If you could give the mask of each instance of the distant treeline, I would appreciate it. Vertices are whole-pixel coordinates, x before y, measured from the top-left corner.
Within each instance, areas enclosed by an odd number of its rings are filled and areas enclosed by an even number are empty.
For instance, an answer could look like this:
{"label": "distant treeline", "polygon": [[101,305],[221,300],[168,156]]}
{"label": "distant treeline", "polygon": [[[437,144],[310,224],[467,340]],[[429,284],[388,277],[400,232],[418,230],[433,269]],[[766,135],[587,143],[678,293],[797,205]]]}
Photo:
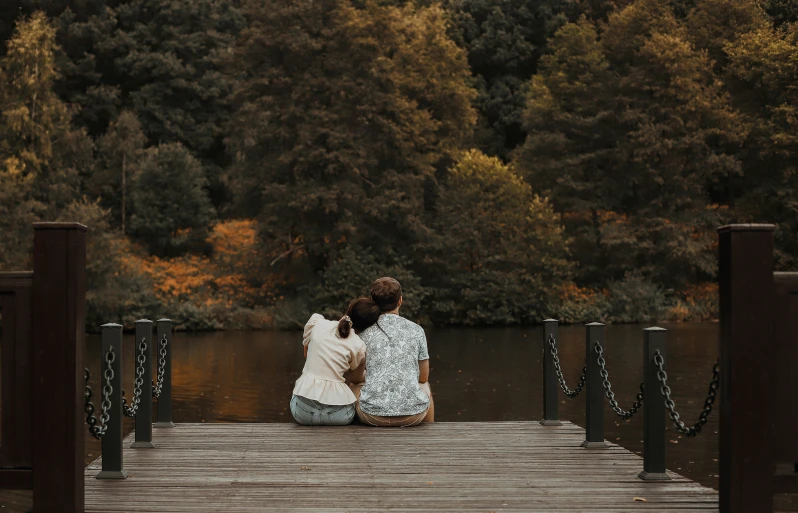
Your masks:
{"label": "distant treeline", "polygon": [[407,314],[430,324],[528,324],[553,315],[566,322],[712,319],[716,314],[716,227],[729,222],[777,222],[777,266],[795,268],[798,246],[798,3],[784,0],[418,0],[8,0],[0,8],[0,270],[29,268],[34,220],[75,220],[89,225],[88,326],[167,314],[185,329],[225,329],[300,326],[313,310],[334,317],[377,276],[391,275],[403,282]]}

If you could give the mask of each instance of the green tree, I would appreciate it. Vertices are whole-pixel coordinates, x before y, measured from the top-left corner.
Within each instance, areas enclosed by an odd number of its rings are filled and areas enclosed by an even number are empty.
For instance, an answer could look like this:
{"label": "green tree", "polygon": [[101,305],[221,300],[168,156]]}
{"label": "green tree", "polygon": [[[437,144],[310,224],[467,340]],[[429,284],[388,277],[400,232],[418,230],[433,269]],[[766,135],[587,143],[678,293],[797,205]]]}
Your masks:
{"label": "green tree", "polygon": [[243,84],[237,98],[240,106],[231,127],[227,142],[236,160],[230,180],[236,185],[241,213],[259,218],[266,250],[277,265],[306,262],[314,275],[335,262],[337,252],[352,243],[371,247],[382,263],[411,251],[412,245],[428,233],[425,217],[435,199],[436,175],[470,135],[476,117],[470,104],[473,97],[465,55],[446,35],[444,12],[439,8],[387,7],[368,2],[358,8],[346,0],[268,0],[247,3],[250,25],[244,32],[236,56]]}
{"label": "green tree", "polygon": [[574,240],[573,255],[580,263],[579,282],[601,285],[623,278],[626,269],[635,268],[662,286],[679,288],[714,275],[713,228],[720,222],[722,211],[711,204],[710,187],[740,172],[740,164],[733,154],[745,136],[744,125],[731,108],[728,96],[713,73],[711,62],[704,53],[694,51],[667,3],[659,0],[639,0],[611,17],[601,39],[587,21],[563,27],[551,43],[552,53],[541,61],[541,73],[533,80],[526,120],[530,135],[517,163],[527,179],[553,200]]}
{"label": "green tree", "polygon": [[130,233],[146,244],[151,252],[158,255],[172,255],[193,247],[205,240],[208,228],[213,219],[213,209],[204,187],[205,181],[202,165],[188,150],[178,143],[170,143],[149,149],[140,164],[140,168],[132,187],[131,195],[132,203],[131,208]]}
{"label": "green tree", "polygon": [[547,40],[554,31],[566,21],[562,8],[564,4],[558,1],[508,0],[447,0],[444,4],[452,21],[450,32],[452,36],[468,53],[468,61],[474,77],[474,85],[478,92],[476,104],[480,114],[480,145],[487,153],[507,159],[511,151],[523,142],[525,136],[521,120],[525,102],[525,86],[536,70],[538,60],[545,50]]}
{"label": "green tree", "polygon": [[707,50],[711,59],[715,61],[716,69],[720,70],[724,69],[727,63],[726,46],[733,43],[741,36],[759,28],[765,28],[769,23],[767,16],[757,0],[702,0],[687,16],[685,24],[690,41],[694,43],[697,48]]}
{"label": "green tree", "polygon": [[62,37],[67,58],[63,64],[65,77],[61,89],[65,99],[82,107],[75,119],[96,137],[100,137],[123,110],[131,110],[139,120],[150,145],[173,142],[180,142],[205,165],[209,189],[216,204],[223,203],[227,195],[219,174],[228,161],[223,142],[225,126],[232,108],[231,97],[235,84],[234,78],[224,71],[231,46],[244,24],[244,18],[231,0],[128,0],[109,7],[83,20],[69,9],[60,18]]}
{"label": "green tree", "polygon": [[425,282],[435,293],[427,308],[438,320],[468,324],[509,324],[534,322],[546,314],[546,306],[569,270],[564,234],[558,217],[547,200],[534,194],[530,185],[499,160],[473,150],[463,154],[451,169],[439,201],[436,223],[437,235],[428,253],[426,264],[428,277]]}
{"label": "green tree", "polygon": [[782,29],[761,28],[729,45],[730,73],[747,87],[748,101],[741,102],[753,127],[746,143],[748,150],[744,155],[744,176],[739,185],[740,197],[736,205],[737,214],[744,220],[779,222],[779,229],[776,234],[778,265],[783,268],[792,268],[798,260],[798,242],[795,235],[798,230],[798,111],[798,93],[795,88],[798,78],[798,24],[791,24]]}
{"label": "green tree", "polygon": [[7,53],[0,63],[0,172],[0,230],[5,236],[4,250],[0,256],[0,267],[18,266],[27,261],[32,240],[31,221],[48,217],[52,218],[78,195],[80,175],[87,171],[91,163],[92,144],[82,131],[76,130],[70,124],[70,111],[54,92],[53,84],[57,77],[55,65],[55,29],[51,26],[43,13],[37,12],[28,19],[21,20],[7,46]]}
{"label": "green tree", "polygon": [[773,20],[775,26],[780,27],[786,24],[795,23],[798,19],[798,4],[793,0],[768,0],[765,4],[767,12]]}
{"label": "green tree", "polygon": [[97,169],[89,181],[89,189],[95,197],[102,198],[103,203],[110,211],[115,225],[120,226],[123,234],[127,232],[126,227],[126,221],[129,214],[129,201],[130,183],[136,178],[139,162],[144,153],[146,138],[136,117],[131,111],[123,111],[117,120],[112,123],[105,135],[100,138],[97,143]]}

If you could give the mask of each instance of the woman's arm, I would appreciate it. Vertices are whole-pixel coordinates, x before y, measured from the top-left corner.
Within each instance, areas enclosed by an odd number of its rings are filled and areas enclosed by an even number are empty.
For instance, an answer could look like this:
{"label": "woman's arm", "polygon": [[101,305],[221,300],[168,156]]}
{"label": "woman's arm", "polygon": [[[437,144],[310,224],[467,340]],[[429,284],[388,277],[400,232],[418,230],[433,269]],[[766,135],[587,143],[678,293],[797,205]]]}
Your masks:
{"label": "woman's arm", "polygon": [[364,359],[358,367],[347,372],[348,376],[348,381],[354,384],[362,383],[365,382],[365,378],[366,372],[365,373],[366,365],[366,360]]}
{"label": "woman's arm", "polygon": [[429,359],[425,360],[419,360],[419,380],[418,378],[419,383],[427,383],[429,379]]}
{"label": "woman's arm", "polygon": [[303,348],[303,354],[305,359],[307,359],[308,353],[308,345],[304,345]]}

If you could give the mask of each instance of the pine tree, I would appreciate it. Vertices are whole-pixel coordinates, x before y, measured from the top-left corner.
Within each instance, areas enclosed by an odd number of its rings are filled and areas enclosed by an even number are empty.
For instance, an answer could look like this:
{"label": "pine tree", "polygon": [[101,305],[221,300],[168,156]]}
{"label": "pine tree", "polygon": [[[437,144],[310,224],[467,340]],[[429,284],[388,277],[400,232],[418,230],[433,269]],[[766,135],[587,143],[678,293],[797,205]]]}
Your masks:
{"label": "pine tree", "polygon": [[740,218],[745,221],[768,221],[778,223],[779,227],[776,233],[777,263],[783,269],[792,269],[798,261],[798,167],[798,94],[794,85],[798,82],[798,24],[791,24],[779,29],[764,27],[747,35],[728,47],[730,73],[747,87],[748,101],[740,102],[753,128],[746,143],[747,150],[743,156],[745,174],[738,183],[739,198],[735,206]]}
{"label": "pine tree", "polygon": [[470,68],[474,76],[474,85],[478,92],[476,103],[480,116],[479,144],[487,153],[507,159],[513,149],[523,142],[525,134],[522,127],[522,114],[525,102],[525,86],[536,70],[538,61],[546,48],[547,40],[558,27],[565,22],[564,4],[556,1],[510,0],[449,0],[443,3],[452,21],[450,32],[459,45],[467,51]]}
{"label": "pine tree", "polygon": [[721,221],[720,212],[711,202],[710,187],[740,172],[740,164],[734,153],[745,137],[745,125],[731,108],[729,98],[714,75],[710,60],[691,46],[667,3],[660,0],[639,0],[611,17],[600,39],[588,22],[563,27],[552,42],[552,54],[541,63],[541,74],[534,79],[526,118],[530,135],[517,163],[528,179],[552,198],[558,211],[562,212],[570,235],[574,237],[573,255],[580,261],[583,282],[604,284],[623,278],[626,269],[635,268],[662,285],[679,288],[714,275],[713,228]]}
{"label": "pine tree", "polygon": [[230,48],[244,24],[243,16],[230,0],[129,0],[106,8],[82,20],[69,10],[60,17],[63,44],[68,58],[63,64],[65,77],[60,91],[67,100],[80,106],[76,120],[95,137],[101,137],[123,110],[131,110],[139,120],[149,146],[178,141],[203,163],[209,188],[217,205],[224,200],[226,193],[221,178],[221,168],[229,162],[223,144],[224,130],[232,108],[231,96],[236,80],[225,71]]}

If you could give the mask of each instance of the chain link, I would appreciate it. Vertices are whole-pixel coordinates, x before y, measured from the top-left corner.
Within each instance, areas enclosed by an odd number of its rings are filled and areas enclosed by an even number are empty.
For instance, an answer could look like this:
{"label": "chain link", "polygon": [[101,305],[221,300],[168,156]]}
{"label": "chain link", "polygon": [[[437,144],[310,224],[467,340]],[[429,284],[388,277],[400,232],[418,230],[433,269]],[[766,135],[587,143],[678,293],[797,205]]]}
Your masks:
{"label": "chain link", "polygon": [[717,361],[713,367],[713,377],[710,383],[708,395],[705,401],[703,409],[699,416],[699,420],[690,428],[686,427],[679,414],[676,410],[675,404],[671,397],[671,390],[667,383],[667,375],[664,369],[664,358],[658,349],[654,355],[654,361],[658,368],[657,375],[658,380],[662,386],[660,390],[665,400],[665,405],[677,431],[682,434],[688,437],[693,437],[700,433],[707,420],[708,415],[712,412],[713,404],[715,400],[720,378],[719,371],[719,361]]}
{"label": "chain link", "polygon": [[567,386],[562,372],[558,355],[558,351],[556,347],[556,341],[553,335],[550,335],[548,342],[550,347],[559,384],[561,388],[568,398],[576,398],[582,390],[585,384],[587,371],[587,365],[583,367],[582,372],[577,385],[574,390],[570,390]]}
{"label": "chain link", "polygon": [[135,417],[140,403],[143,383],[144,366],[146,362],[146,348],[147,350],[146,338],[143,338],[139,346],[139,354],[137,358],[137,362],[136,375],[134,383],[134,395],[131,401],[131,406],[128,406],[124,396],[125,392],[122,389],[122,402],[124,415],[128,417]]}
{"label": "chain link", "polygon": [[110,417],[111,402],[110,397],[113,392],[111,381],[114,377],[114,373],[112,365],[115,360],[115,355],[113,351],[113,347],[109,347],[109,351],[105,358],[106,366],[104,373],[105,383],[102,388],[102,392],[101,413],[99,421],[100,425],[97,425],[97,420],[94,416],[95,408],[91,400],[92,396],[92,392],[89,386],[90,373],[88,369],[84,369],[84,378],[85,382],[84,393],[84,410],[86,413],[86,420],[89,427],[89,433],[95,438],[100,440],[107,431]]}
{"label": "chain link", "polygon": [[644,398],[644,382],[640,384],[639,391],[636,396],[636,400],[628,411],[621,409],[618,404],[611,386],[606,368],[606,362],[603,356],[603,350],[599,341],[596,341],[594,347],[598,357],[598,362],[605,392],[605,396],[608,398],[610,406],[616,414],[624,420],[631,419],[638,411],[642,405]]}
{"label": "chain link", "polygon": [[165,333],[160,342],[158,366],[157,384],[153,382],[153,397],[157,399],[160,395],[163,387],[166,362],[167,349],[166,348],[168,341]]}

